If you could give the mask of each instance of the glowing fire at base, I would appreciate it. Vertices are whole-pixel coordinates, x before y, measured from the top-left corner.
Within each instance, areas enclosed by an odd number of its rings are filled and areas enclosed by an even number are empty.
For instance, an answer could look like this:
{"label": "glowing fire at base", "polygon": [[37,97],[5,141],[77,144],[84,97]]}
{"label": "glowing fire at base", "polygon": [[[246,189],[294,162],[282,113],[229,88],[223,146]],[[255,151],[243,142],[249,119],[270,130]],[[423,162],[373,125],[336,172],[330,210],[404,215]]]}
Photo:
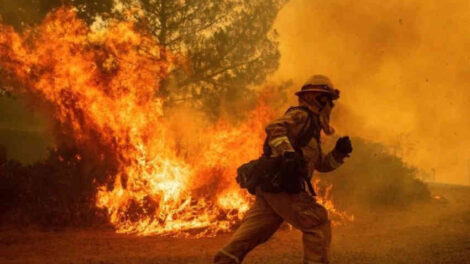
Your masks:
{"label": "glowing fire at base", "polygon": [[[181,143],[170,128],[173,122],[163,114],[162,101],[154,96],[160,81],[174,65],[174,57],[157,43],[153,37],[134,30],[132,23],[112,21],[104,28],[92,30],[77,18],[73,10],[62,8],[49,15],[41,25],[20,35],[9,27],[0,25],[0,67],[16,80],[15,85],[19,87],[17,93],[30,97],[37,98],[51,110],[56,120],[66,128],[69,136],[82,148],[92,148],[99,156],[111,155],[117,172],[113,183],[100,188],[97,194],[97,206],[107,210],[110,221],[119,233],[155,234],[181,236],[208,236],[231,228],[249,208],[250,196],[238,188],[234,180],[237,166],[260,155],[262,142],[264,138],[264,125],[273,115],[273,110],[261,103],[251,114],[246,122],[236,127],[223,121],[197,131],[186,144]],[[336,210],[327,196],[319,200],[334,214],[348,220],[345,214]],[[177,146],[187,148],[188,155],[177,154]]]}

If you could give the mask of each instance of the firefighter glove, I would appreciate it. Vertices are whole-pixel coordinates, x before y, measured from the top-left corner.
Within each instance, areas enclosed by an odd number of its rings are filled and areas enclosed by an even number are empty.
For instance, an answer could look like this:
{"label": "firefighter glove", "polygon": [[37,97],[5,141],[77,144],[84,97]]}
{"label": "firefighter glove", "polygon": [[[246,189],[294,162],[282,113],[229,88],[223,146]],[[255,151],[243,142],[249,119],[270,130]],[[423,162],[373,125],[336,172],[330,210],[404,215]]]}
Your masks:
{"label": "firefighter glove", "polygon": [[345,157],[349,157],[349,155],[352,151],[353,150],[350,138],[348,137],[350,136],[346,136],[338,139],[334,149],[333,152],[333,154],[337,160],[341,160],[345,158]]}

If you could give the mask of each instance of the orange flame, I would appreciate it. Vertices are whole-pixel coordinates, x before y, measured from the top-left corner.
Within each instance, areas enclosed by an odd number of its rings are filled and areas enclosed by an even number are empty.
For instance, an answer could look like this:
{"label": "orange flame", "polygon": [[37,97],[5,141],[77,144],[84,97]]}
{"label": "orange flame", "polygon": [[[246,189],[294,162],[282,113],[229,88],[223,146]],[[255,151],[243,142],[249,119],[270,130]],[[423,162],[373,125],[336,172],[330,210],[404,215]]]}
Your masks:
{"label": "orange flame", "polygon": [[[197,132],[188,144],[182,144],[171,129],[172,123],[163,113],[162,100],[154,96],[160,82],[175,63],[172,54],[159,46],[153,37],[135,30],[132,23],[112,21],[104,28],[91,30],[86,24],[77,18],[73,9],[61,8],[48,15],[42,24],[20,35],[9,27],[0,25],[0,41],[1,69],[13,76],[21,87],[18,92],[39,98],[51,107],[55,119],[71,128],[68,132],[78,145],[93,149],[96,145],[108,147],[118,167],[112,184],[100,187],[97,196],[97,206],[107,210],[110,221],[119,233],[155,234],[185,236],[206,236],[231,228],[249,208],[250,197],[236,185],[234,179],[236,168],[241,164],[260,155],[264,134],[264,126],[274,114],[274,110],[262,103],[250,114],[248,121],[236,127],[225,121],[221,121]],[[322,199],[323,203],[335,214],[341,215],[327,199]],[[188,155],[182,155],[178,148],[188,149]]]}

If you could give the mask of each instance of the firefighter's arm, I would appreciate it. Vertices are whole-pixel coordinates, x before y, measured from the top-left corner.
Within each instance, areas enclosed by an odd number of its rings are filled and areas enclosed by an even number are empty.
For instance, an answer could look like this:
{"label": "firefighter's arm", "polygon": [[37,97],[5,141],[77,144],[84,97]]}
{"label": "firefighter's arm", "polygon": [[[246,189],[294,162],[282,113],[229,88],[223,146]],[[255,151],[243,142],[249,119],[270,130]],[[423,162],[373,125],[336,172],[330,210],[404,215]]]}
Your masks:
{"label": "firefighter's arm", "polygon": [[308,115],[305,111],[299,110],[293,110],[289,111],[281,117],[270,122],[266,127],[266,131],[268,139],[268,143],[272,150],[275,156],[281,155],[285,152],[295,151],[290,141],[288,136],[295,127],[300,125],[307,120]]}
{"label": "firefighter's arm", "polygon": [[344,163],[344,159],[349,156],[352,151],[352,147],[350,139],[346,135],[346,137],[339,138],[334,149],[327,154],[320,153],[321,157],[316,165],[315,164],[315,169],[321,172],[329,172],[336,169]]}
{"label": "firefighter's arm", "polygon": [[334,150],[326,154],[322,153],[321,152],[321,157],[315,166],[315,169],[320,172],[329,172],[334,170],[341,166],[344,162],[343,159],[342,159],[335,157]]}
{"label": "firefighter's arm", "polygon": [[302,149],[304,157],[307,162],[308,174],[310,178],[314,169],[321,172],[328,172],[333,170],[339,167],[343,162],[340,160],[335,159],[334,152],[332,151],[326,154],[322,152],[320,144],[316,139],[312,139],[307,146]]}

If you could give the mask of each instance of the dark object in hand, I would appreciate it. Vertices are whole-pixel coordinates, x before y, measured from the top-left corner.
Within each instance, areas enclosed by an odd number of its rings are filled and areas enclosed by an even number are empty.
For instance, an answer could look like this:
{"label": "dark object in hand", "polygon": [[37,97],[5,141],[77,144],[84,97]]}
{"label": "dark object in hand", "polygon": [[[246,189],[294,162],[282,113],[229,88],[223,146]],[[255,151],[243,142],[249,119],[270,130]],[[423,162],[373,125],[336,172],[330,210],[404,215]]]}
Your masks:
{"label": "dark object in hand", "polygon": [[288,193],[299,193],[303,188],[303,183],[306,175],[304,175],[306,172],[305,167],[305,163],[301,154],[297,152],[284,152],[283,159],[281,169],[281,186],[283,190]]}
{"label": "dark object in hand", "polygon": [[282,166],[283,172],[286,176],[287,178],[294,177],[298,177],[299,170],[303,165],[303,159],[302,155],[297,152],[285,152],[283,156],[282,162]]}
{"label": "dark object in hand", "polygon": [[300,164],[303,160],[303,159],[302,155],[297,152],[291,151],[285,151],[283,155],[283,161],[286,162],[293,162],[298,163]]}
{"label": "dark object in hand", "polygon": [[345,157],[349,157],[349,155],[352,151],[352,145],[349,136],[345,136],[338,139],[335,147],[334,150],[335,157],[337,157],[341,160]]}

